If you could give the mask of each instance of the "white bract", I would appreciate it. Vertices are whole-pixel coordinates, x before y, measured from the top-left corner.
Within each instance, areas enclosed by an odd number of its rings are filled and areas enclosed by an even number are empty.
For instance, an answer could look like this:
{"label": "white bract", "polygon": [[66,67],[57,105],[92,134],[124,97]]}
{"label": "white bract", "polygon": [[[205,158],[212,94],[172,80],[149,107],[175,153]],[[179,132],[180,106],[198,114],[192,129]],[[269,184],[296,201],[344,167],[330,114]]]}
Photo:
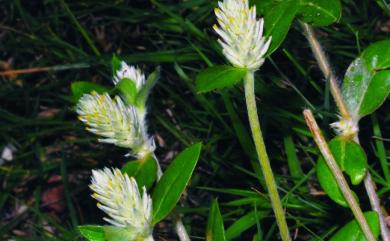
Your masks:
{"label": "white bract", "polygon": [[222,2],[218,2],[219,8],[215,8],[215,12],[219,26],[215,25],[213,27],[219,35],[221,39],[218,40],[223,49],[223,53],[232,65],[241,68],[246,68],[252,71],[256,71],[264,63],[264,56],[270,46],[271,38],[263,37],[263,27],[264,23],[263,19],[256,20],[256,10],[255,6],[249,8],[248,0],[225,0]]}
{"label": "white bract", "polygon": [[133,66],[129,66],[126,62],[122,61],[120,69],[114,74],[113,82],[116,84],[124,78],[129,79],[134,82],[137,89],[139,91],[142,86],[144,85],[145,81],[145,76],[140,69],[137,68]]}
{"label": "white bract", "polygon": [[147,136],[144,117],[141,118],[133,106],[126,106],[118,95],[113,100],[107,93],[103,94],[99,94],[93,91],[91,94],[84,94],[80,99],[77,106],[77,112],[79,115],[79,119],[87,125],[87,130],[104,138],[99,139],[100,142],[111,143],[121,147],[132,149],[134,154],[140,158],[154,151],[154,143],[152,139]]}
{"label": "white bract", "polygon": [[[138,93],[145,84],[146,80],[146,78],[144,74],[139,68],[129,65],[125,62],[121,60],[120,67],[116,72],[113,77],[113,81],[115,85],[119,83],[122,79],[128,79],[132,81],[135,85]],[[139,103],[135,104],[134,105],[136,111],[138,116],[139,122],[142,126],[145,126],[146,108],[147,107],[143,104],[146,102],[145,100],[140,106]]]}
{"label": "white bract", "polygon": [[130,240],[154,240],[151,235],[152,229],[152,201],[150,196],[146,192],[145,186],[142,195],[139,191],[137,184],[134,178],[130,177],[130,179],[127,174],[122,174],[120,170],[116,168],[114,169],[105,168],[102,170],[93,170],[92,175],[90,188],[94,191],[93,197],[98,201],[98,207],[108,215],[104,220],[117,227],[126,228],[132,236]]}
{"label": "white bract", "polygon": [[340,121],[330,124],[330,126],[334,129],[337,134],[346,137],[354,137],[358,132],[359,131],[358,124],[351,119],[342,119],[341,117]]}

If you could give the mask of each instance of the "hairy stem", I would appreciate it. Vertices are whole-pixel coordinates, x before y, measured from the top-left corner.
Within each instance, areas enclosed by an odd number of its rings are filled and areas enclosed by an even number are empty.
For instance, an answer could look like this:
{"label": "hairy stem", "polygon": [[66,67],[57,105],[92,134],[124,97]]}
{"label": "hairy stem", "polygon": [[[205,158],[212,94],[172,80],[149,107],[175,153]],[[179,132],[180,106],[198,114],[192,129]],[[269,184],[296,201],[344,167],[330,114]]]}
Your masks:
{"label": "hairy stem", "polygon": [[333,96],[336,104],[339,110],[342,117],[347,120],[351,118],[347,108],[341,95],[340,90],[338,86],[336,77],[333,72],[323,50],[314,33],[312,28],[306,23],[302,23],[302,27],[304,31],[306,37],[308,41],[319,66],[326,79],[330,81],[330,89]]}
{"label": "hairy stem", "polygon": [[[317,39],[313,30],[308,24],[302,23],[301,24],[310,45],[313,53],[320,68],[324,75],[330,82],[331,91],[332,95],[341,114],[344,119],[350,119],[350,115],[347,109],[344,101],[341,94],[340,89],[337,83],[336,78],[334,74],[331,69],[328,59],[327,59],[323,50]],[[380,201],[376,193],[375,189],[375,185],[368,170],[364,180],[365,188],[370,201],[371,206],[373,210],[377,212],[379,218],[381,229],[381,234],[383,241],[390,241],[390,234],[387,227],[387,223],[380,205]],[[360,143],[356,132],[354,139],[357,143]]]}
{"label": "hairy stem", "polygon": [[[388,231],[387,224],[387,223],[384,217],[383,212],[380,205],[380,201],[378,197],[377,197],[375,185],[374,181],[372,179],[371,175],[369,171],[367,171],[364,181],[364,185],[368,196],[370,197],[369,199],[372,209],[378,213],[380,223],[381,233],[383,241],[389,241],[390,239],[390,235]],[[354,137],[355,142],[360,143],[359,139],[357,135],[355,135],[355,139]],[[373,197],[375,198],[370,198]]]}
{"label": "hairy stem", "polygon": [[327,164],[336,180],[338,185],[351,209],[365,236],[367,240],[372,241],[376,241],[376,240],[361,210],[359,205],[353,195],[351,189],[350,189],[346,180],[338,166],[328,146],[328,145],[319,128],[312,113],[309,109],[305,109],[303,113],[307,124],[312,134],[314,139],[322,154]]}
{"label": "hairy stem", "polygon": [[277,187],[266,150],[258,117],[257,112],[257,108],[255,99],[254,82],[254,72],[248,71],[244,79],[244,83],[246,102],[249,121],[253,139],[258,157],[270,198],[272,207],[274,212],[279,229],[281,237],[283,241],[291,241],[290,235],[281,201],[277,189]]}

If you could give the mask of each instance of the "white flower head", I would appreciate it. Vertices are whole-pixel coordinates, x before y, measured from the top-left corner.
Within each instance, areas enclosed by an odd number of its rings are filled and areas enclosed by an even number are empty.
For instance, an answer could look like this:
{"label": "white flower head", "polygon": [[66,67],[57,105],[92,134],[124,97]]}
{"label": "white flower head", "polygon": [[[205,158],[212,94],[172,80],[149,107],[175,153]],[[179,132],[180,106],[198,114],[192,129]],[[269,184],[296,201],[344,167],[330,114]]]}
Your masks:
{"label": "white flower head", "polygon": [[138,91],[144,85],[145,81],[145,76],[140,69],[133,66],[129,66],[126,62],[122,61],[121,62],[121,66],[118,71],[114,74],[113,82],[116,84],[120,81],[125,78],[132,80],[135,84]]}
{"label": "white flower head", "polygon": [[358,133],[359,129],[359,128],[356,122],[351,119],[347,119],[339,118],[341,119],[337,122],[331,123],[330,126],[334,129],[337,134],[346,137],[353,137]]}
{"label": "white flower head", "polygon": [[113,100],[107,93],[103,94],[99,94],[93,91],[91,94],[84,94],[79,101],[77,105],[77,112],[79,115],[79,119],[87,125],[87,130],[95,134],[104,137],[98,140],[101,142],[114,144],[118,146],[132,149],[135,155],[142,157],[145,155],[154,151],[154,143],[152,139],[147,136],[146,131],[145,121],[139,117],[136,109],[132,106],[126,106],[118,95]]}
{"label": "white flower head", "polygon": [[[98,208],[105,212],[109,216],[104,218],[104,220],[117,227],[121,227],[129,229],[134,236],[132,240],[142,240],[138,238],[150,238],[152,229],[152,199],[146,192],[145,186],[141,196],[136,180],[126,174],[122,174],[120,170],[116,168],[112,169],[106,168],[102,170],[93,170],[92,175],[90,188],[94,191],[92,197],[98,201]],[[154,239],[146,239],[150,241]]]}
{"label": "white flower head", "polygon": [[249,70],[256,71],[264,63],[264,56],[270,46],[271,38],[263,37],[263,27],[264,23],[263,19],[256,20],[256,10],[255,6],[249,8],[248,0],[225,0],[222,2],[218,2],[219,8],[215,8],[215,12],[219,26],[215,25],[213,27],[220,37],[218,41],[221,45],[223,49],[223,53],[232,65],[241,68],[248,68]]}

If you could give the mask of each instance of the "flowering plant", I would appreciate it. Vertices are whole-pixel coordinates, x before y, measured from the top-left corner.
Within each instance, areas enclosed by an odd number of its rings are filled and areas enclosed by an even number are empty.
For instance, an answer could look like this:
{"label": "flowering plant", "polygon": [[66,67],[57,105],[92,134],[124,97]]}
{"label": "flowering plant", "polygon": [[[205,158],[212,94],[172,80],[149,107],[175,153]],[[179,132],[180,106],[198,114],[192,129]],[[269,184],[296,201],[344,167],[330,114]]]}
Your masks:
{"label": "flowering plant", "polygon": [[[365,153],[358,143],[359,120],[364,116],[371,113],[381,105],[389,93],[388,74],[388,60],[379,53],[379,49],[389,49],[389,42],[385,41],[373,45],[366,49],[347,71],[341,91],[320,46],[308,23],[318,26],[328,25],[341,17],[340,3],[336,1],[333,8],[326,12],[334,18],[314,18],[308,12],[317,10],[310,9],[304,1],[292,0],[264,5],[257,11],[255,6],[250,6],[249,0],[225,0],[219,2],[214,11],[217,23],[213,27],[218,39],[220,51],[229,64],[225,65],[212,65],[199,73],[196,79],[196,89],[200,94],[232,86],[243,80],[246,106],[250,128],[258,162],[255,166],[256,174],[262,176],[279,230],[282,241],[292,240],[283,205],[267,152],[258,115],[255,92],[255,80],[267,58],[283,41],[293,20],[298,18],[322,72],[329,81],[331,90],[340,114],[339,121],[332,123],[338,137],[327,143],[309,109],[304,111],[305,120],[321,153],[317,163],[317,173],[320,184],[332,200],[341,205],[350,208],[356,220],[356,226],[353,220],[333,236],[335,240],[350,232],[350,226],[356,227],[357,233],[368,240],[373,241],[379,234],[369,228],[381,224],[381,234],[384,240],[388,241],[390,237],[384,223],[384,218],[375,192],[369,196],[374,212],[363,213],[342,172],[348,174],[353,185],[357,185],[364,181],[368,194],[374,187],[368,171]],[[83,226],[79,228],[83,235],[92,240],[153,240],[153,226],[170,214],[177,217],[174,208],[191,176],[199,156],[201,145],[196,144],[183,151],[172,163],[163,174],[154,152],[156,148],[153,137],[149,136],[146,123],[147,113],[147,98],[157,78],[156,71],[147,79],[141,70],[114,57],[112,64],[114,69],[113,80],[115,87],[112,92],[95,86],[78,99],[77,111],[80,120],[86,124],[87,130],[101,137],[98,141],[129,149],[129,154],[138,159],[126,164],[122,170],[108,168],[93,171],[91,189],[96,193],[92,196],[99,201],[98,207],[109,216],[103,219],[112,224],[108,226]],[[216,200],[211,205],[206,234],[206,240],[226,240],[223,218]],[[176,230],[180,240],[190,240],[179,218],[174,218],[177,222]],[[227,95],[223,94],[225,102],[229,103]],[[263,18],[256,17],[259,12],[263,14]],[[378,87],[385,81],[385,88]],[[142,175],[133,170],[142,170]],[[153,191],[149,191],[156,181]],[[152,168],[141,168],[146,165]],[[111,98],[112,93],[118,94]],[[279,26],[277,21],[283,21]]]}
{"label": "flowering plant", "polygon": [[[112,63],[114,71],[113,77],[114,89],[119,89],[119,94],[112,98],[105,87],[79,88],[85,86],[91,86],[76,82],[73,86],[74,93],[84,92],[78,100],[76,110],[81,121],[85,123],[88,131],[101,137],[97,140],[103,143],[109,143],[129,150],[129,155],[136,157],[136,161],[128,162],[122,169],[105,167],[101,170],[93,170],[90,187],[93,192],[92,197],[98,201],[98,208],[105,212],[108,217],[102,218],[111,225],[107,226],[88,225],[79,227],[81,234],[89,240],[98,240],[149,241],[154,240],[152,232],[154,225],[171,213],[185,188],[191,176],[199,157],[201,145],[198,143],[186,149],[175,158],[164,174],[154,153],[155,147],[153,137],[149,136],[146,123],[147,111],[146,102],[150,91],[157,79],[158,74],[153,72],[147,80],[139,68],[130,66],[114,57]],[[180,240],[190,240],[179,218],[175,224],[180,228],[177,232]],[[151,197],[146,190],[151,187],[156,180],[157,182]],[[171,185],[175,185],[175,189],[171,190]]]}

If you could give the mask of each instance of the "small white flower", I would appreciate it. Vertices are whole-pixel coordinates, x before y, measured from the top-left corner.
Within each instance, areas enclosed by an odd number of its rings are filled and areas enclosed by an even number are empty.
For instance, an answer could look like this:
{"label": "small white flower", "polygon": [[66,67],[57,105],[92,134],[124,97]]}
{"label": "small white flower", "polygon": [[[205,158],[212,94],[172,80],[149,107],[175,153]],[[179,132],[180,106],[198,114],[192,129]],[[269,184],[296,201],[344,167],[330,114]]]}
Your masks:
{"label": "small white flower", "polygon": [[358,133],[359,129],[357,124],[351,119],[342,119],[341,117],[340,121],[332,123],[330,125],[335,131],[337,134],[346,137],[352,137],[356,135]]}
{"label": "small white flower", "polygon": [[118,95],[113,99],[106,93],[101,95],[93,91],[91,94],[86,94],[81,97],[77,106],[77,112],[79,115],[79,119],[87,125],[87,130],[104,138],[99,139],[100,142],[111,143],[118,146],[132,149],[135,155],[142,157],[145,155],[154,151],[154,143],[152,139],[147,136],[145,122],[138,114],[136,109],[132,106],[126,106]]}
{"label": "small white flower", "polygon": [[113,80],[114,84],[116,84],[120,81],[125,78],[132,80],[135,83],[137,90],[141,90],[139,89],[144,85],[145,81],[145,76],[140,69],[136,68],[137,67],[127,65],[127,63],[123,61],[122,60],[120,69],[115,73]]}
{"label": "small white flower", "polygon": [[250,70],[255,71],[264,63],[264,56],[270,45],[272,39],[263,37],[263,27],[264,23],[263,19],[256,20],[256,10],[255,6],[249,8],[248,0],[225,0],[222,2],[218,2],[218,6],[215,10],[219,26],[215,25],[213,27],[220,37],[218,41],[221,45],[225,56],[234,67],[247,68]]}
{"label": "small white flower", "polygon": [[98,207],[108,215],[104,220],[117,227],[122,227],[131,230],[131,234],[134,235],[131,240],[153,240],[151,235],[152,229],[152,201],[150,196],[146,192],[145,186],[142,195],[139,191],[137,184],[134,178],[130,177],[130,179],[127,174],[122,174],[120,170],[116,168],[114,169],[105,168],[102,170],[93,170],[92,175],[90,188],[94,191],[93,197],[98,201]]}

